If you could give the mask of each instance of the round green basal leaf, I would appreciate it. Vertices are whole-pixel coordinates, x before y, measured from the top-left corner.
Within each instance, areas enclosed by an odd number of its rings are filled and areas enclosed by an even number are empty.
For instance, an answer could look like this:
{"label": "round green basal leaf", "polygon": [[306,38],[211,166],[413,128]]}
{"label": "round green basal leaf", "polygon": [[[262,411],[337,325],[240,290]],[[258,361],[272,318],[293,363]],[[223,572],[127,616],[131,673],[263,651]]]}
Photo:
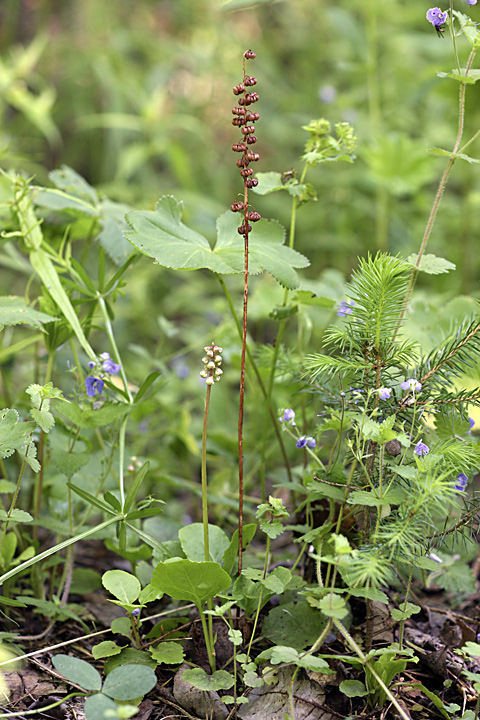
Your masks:
{"label": "round green basal leaf", "polygon": [[161,642],[156,649],[151,649],[150,653],[152,657],[157,663],[172,664],[182,664],[184,657],[183,647],[179,643],[171,642]]}
{"label": "round green basal leaf", "polygon": [[224,670],[217,671],[210,675],[209,675],[201,668],[192,668],[184,671],[182,678],[198,689],[203,691],[207,691],[229,689],[234,685],[234,677],[228,672]]}
{"label": "round green basal leaf", "polygon": [[305,601],[298,600],[297,602],[288,602],[272,609],[264,621],[261,633],[275,644],[281,644],[288,638],[289,645],[297,650],[302,650],[312,644],[312,637],[318,637],[321,633],[327,622],[323,614],[314,609]]}
{"label": "round green basal leaf", "polygon": [[98,693],[85,699],[84,710],[85,716],[87,720],[105,720],[108,711],[112,718],[117,718],[118,716],[116,703],[111,699],[102,693]]}
{"label": "round green basal leaf", "polygon": [[[183,551],[188,559],[197,562],[205,560],[204,537],[204,529],[202,523],[192,523],[179,529],[178,535]],[[229,546],[230,542],[225,532],[219,526],[208,524],[209,538],[209,559],[215,562],[221,563],[225,552]]]}
{"label": "round green basal leaf", "polygon": [[102,686],[101,676],[96,669],[87,662],[83,660],[63,654],[60,654],[53,657],[52,662],[56,670],[71,682],[76,684],[89,691],[99,691]]}
{"label": "round green basal leaf", "polygon": [[119,654],[110,656],[105,660],[104,667],[105,675],[109,675],[115,669],[121,666],[132,665],[144,665],[152,669],[155,669],[156,663],[148,652],[138,650],[138,649],[130,647],[124,647]]}
{"label": "round green basal leaf", "polygon": [[113,656],[118,654],[121,652],[122,648],[118,646],[115,642],[111,641],[104,641],[92,647],[92,654],[95,659]]}
{"label": "round green basal leaf", "polygon": [[370,693],[369,692],[363,683],[357,680],[346,680],[341,682],[339,689],[342,693],[348,697],[362,697]]}
{"label": "round green basal leaf", "polygon": [[102,585],[121,603],[130,604],[136,602],[141,590],[141,585],[137,578],[129,573],[121,570],[109,570],[102,577]]}
{"label": "round green basal leaf", "polygon": [[157,679],[154,671],[150,668],[144,665],[129,664],[116,667],[107,677],[103,686],[103,693],[116,700],[123,701],[132,700],[143,696],[155,687]]}
{"label": "round green basal leaf", "polygon": [[231,578],[218,563],[208,561],[202,562],[193,562],[189,560],[180,559],[158,563],[152,577],[151,585],[160,592],[167,594],[175,599],[194,602],[198,608],[202,608],[205,602],[228,588],[231,582]]}

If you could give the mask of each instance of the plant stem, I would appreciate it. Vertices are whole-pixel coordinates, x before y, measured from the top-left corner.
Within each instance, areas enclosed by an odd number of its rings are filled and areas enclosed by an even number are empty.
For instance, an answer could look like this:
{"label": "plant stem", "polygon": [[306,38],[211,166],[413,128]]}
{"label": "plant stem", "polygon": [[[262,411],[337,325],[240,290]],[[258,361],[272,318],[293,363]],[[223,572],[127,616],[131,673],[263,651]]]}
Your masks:
{"label": "plant stem", "polygon": [[[250,658],[251,647],[255,633],[262,604],[262,600],[264,591],[264,586],[262,582],[253,626],[253,627],[247,652],[247,657]],[[263,575],[262,579],[265,580],[267,572],[270,554],[270,545],[271,541],[269,536],[267,536],[267,541],[265,553],[265,559],[264,566]]]}
{"label": "plant stem", "polygon": [[211,389],[212,385],[206,385],[206,395],[204,415],[202,439],[201,475],[202,493],[202,516],[204,535],[204,555],[205,561],[210,561],[209,548],[208,514],[207,472],[206,455],[206,447],[207,429],[209,406]]}

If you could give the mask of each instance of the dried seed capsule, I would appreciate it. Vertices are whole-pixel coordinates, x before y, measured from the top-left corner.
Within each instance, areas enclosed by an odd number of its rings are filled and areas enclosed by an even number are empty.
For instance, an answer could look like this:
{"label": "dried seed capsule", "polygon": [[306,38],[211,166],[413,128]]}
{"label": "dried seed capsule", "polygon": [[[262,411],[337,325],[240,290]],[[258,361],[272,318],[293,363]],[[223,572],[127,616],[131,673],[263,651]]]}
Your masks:
{"label": "dried seed capsule", "polygon": [[241,117],[234,117],[232,120],[232,125],[236,126],[240,126],[238,127],[245,125],[245,118]]}
{"label": "dried seed capsule", "polygon": [[247,189],[248,188],[252,188],[257,186],[258,184],[258,180],[256,179],[248,179],[246,182]]}
{"label": "dried seed capsule", "polygon": [[236,161],[236,165],[241,168],[241,167],[245,167],[248,166],[249,162],[244,156]]}
{"label": "dried seed capsule", "polygon": [[233,92],[235,95],[239,95],[244,92],[245,88],[245,86],[241,83],[240,83],[233,88]]}
{"label": "dried seed capsule", "polygon": [[257,137],[253,135],[248,135],[246,138],[247,144],[253,144],[257,142]]}
{"label": "dried seed capsule", "polygon": [[242,177],[247,177],[253,174],[253,169],[249,168],[242,169],[240,173]]}
{"label": "dried seed capsule", "polygon": [[244,97],[239,98],[238,103],[239,101],[239,105],[244,106],[250,105],[252,101],[251,100],[249,97],[249,94],[248,94]]}
{"label": "dried seed capsule", "polygon": [[244,81],[244,85],[247,86],[252,86],[256,85],[257,81],[255,77],[250,76],[246,76]]}
{"label": "dried seed capsule", "polygon": [[258,153],[248,152],[245,157],[250,162],[255,162],[259,160],[260,156]]}
{"label": "dried seed capsule", "polygon": [[251,134],[255,132],[255,126],[251,125],[243,127],[241,129],[242,134],[247,135],[247,134]]}
{"label": "dried seed capsule", "polygon": [[247,122],[254,122],[258,120],[259,118],[259,113],[255,112],[253,113],[248,113],[246,116],[246,118]]}
{"label": "dried seed capsule", "polygon": [[245,100],[247,100],[250,102],[246,104],[249,104],[258,101],[259,97],[258,93],[254,92],[252,93],[247,93],[245,97]]}
{"label": "dried seed capsule", "polygon": [[244,53],[244,57],[247,59],[255,59],[256,56],[255,52],[250,49],[249,49]]}
{"label": "dried seed capsule", "polygon": [[246,111],[245,108],[239,107],[233,107],[232,110],[232,114],[237,115],[245,115]]}
{"label": "dried seed capsule", "polygon": [[[245,229],[245,225],[243,224],[237,228],[238,233],[244,235],[246,231]],[[252,229],[252,226],[248,224],[247,225],[247,230],[249,233]]]}
{"label": "dried seed capsule", "polygon": [[244,209],[244,203],[241,201],[235,201],[230,207],[232,212],[236,212],[240,211]]}
{"label": "dried seed capsule", "polygon": [[256,222],[261,219],[261,215],[255,211],[250,211],[247,215],[248,220],[253,221],[251,222]]}
{"label": "dried seed capsule", "polygon": [[236,152],[244,152],[246,149],[246,144],[244,143],[234,143],[232,146],[232,150]]}

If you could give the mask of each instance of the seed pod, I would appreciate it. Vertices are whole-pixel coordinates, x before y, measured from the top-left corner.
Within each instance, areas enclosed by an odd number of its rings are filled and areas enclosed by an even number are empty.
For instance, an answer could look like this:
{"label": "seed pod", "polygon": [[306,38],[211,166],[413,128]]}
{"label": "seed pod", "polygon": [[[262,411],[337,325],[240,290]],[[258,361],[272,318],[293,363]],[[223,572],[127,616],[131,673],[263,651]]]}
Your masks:
{"label": "seed pod", "polygon": [[249,102],[248,104],[258,101],[259,97],[258,93],[254,92],[252,93],[247,93],[245,97],[246,101],[248,98]]}
{"label": "seed pod", "polygon": [[248,220],[253,221],[251,222],[256,222],[261,219],[261,215],[255,211],[250,211],[247,215]]}
{"label": "seed pod", "polygon": [[241,168],[244,167],[248,166],[249,162],[244,156],[236,161],[236,165]]}
{"label": "seed pod", "polygon": [[245,115],[246,111],[245,108],[239,107],[233,107],[232,110],[232,114],[237,115]]}
{"label": "seed pod", "polygon": [[255,59],[256,56],[255,52],[250,49],[249,49],[244,53],[244,57],[247,59]]}
{"label": "seed pod", "polygon": [[257,186],[258,184],[258,180],[256,179],[248,179],[246,182],[247,189],[248,188],[252,188]]}
{"label": "seed pod", "polygon": [[250,100],[249,95],[248,93],[245,97],[243,97],[239,98],[238,103],[239,101],[239,105],[244,106],[250,105],[252,101]]}
{"label": "seed pod", "polygon": [[260,156],[258,153],[248,152],[245,157],[250,162],[255,162],[259,160]]}
{"label": "seed pod", "polygon": [[246,169],[242,169],[240,173],[242,177],[247,177],[253,174],[253,169],[249,168],[244,168]]}
{"label": "seed pod", "polygon": [[245,125],[245,118],[241,117],[234,117],[232,120],[232,125],[236,126],[240,126],[238,127]]}
{"label": "seed pod", "polygon": [[246,138],[247,144],[253,144],[257,142],[257,137],[253,135],[248,135]]}
{"label": "seed pod", "polygon": [[241,129],[242,134],[246,135],[251,134],[255,132],[255,126],[251,125],[243,127]]}
{"label": "seed pod", "polygon": [[230,207],[230,208],[232,212],[236,212],[240,211],[244,209],[244,203],[241,201],[235,201]]}
{"label": "seed pod", "polygon": [[232,146],[232,150],[236,152],[244,152],[246,149],[246,144],[244,143],[234,143]]}
{"label": "seed pod", "polygon": [[238,84],[238,85],[233,88],[233,92],[235,95],[239,95],[244,92],[245,88],[245,86],[241,83]]}
{"label": "seed pod", "polygon": [[401,454],[402,448],[401,444],[397,439],[392,439],[385,444],[385,449],[386,453],[392,456],[397,456]]}
{"label": "seed pod", "polygon": [[244,85],[249,87],[252,86],[256,85],[257,81],[255,77],[250,76],[246,76],[244,81]]}
{"label": "seed pod", "polygon": [[[244,235],[246,231],[245,229],[245,225],[243,224],[237,228],[238,233],[242,235]],[[252,226],[248,224],[247,225],[248,232],[250,232],[252,230]]]}
{"label": "seed pod", "polygon": [[253,113],[248,113],[246,116],[246,118],[247,122],[254,122],[258,120],[259,118],[259,113],[255,112]]}

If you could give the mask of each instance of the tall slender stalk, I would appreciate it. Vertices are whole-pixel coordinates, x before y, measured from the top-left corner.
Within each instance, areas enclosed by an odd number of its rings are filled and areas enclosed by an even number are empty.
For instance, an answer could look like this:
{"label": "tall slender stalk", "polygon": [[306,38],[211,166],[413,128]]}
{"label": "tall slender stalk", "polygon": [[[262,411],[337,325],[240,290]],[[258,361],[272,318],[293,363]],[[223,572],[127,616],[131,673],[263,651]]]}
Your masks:
{"label": "tall slender stalk", "polygon": [[248,197],[248,189],[257,185],[258,181],[252,178],[253,170],[248,166],[259,159],[259,154],[250,151],[248,146],[254,144],[257,139],[253,133],[255,128],[253,124],[259,117],[258,113],[247,112],[247,107],[258,100],[258,94],[247,89],[257,84],[256,78],[247,75],[245,70],[246,60],[255,58],[255,53],[251,50],[247,50],[243,56],[243,80],[233,88],[234,95],[239,96],[238,107],[233,107],[232,112],[235,116],[232,121],[234,125],[240,127],[243,137],[242,142],[232,144],[233,152],[241,152],[242,156],[237,162],[244,183],[243,194],[243,201],[236,201],[230,206],[233,212],[243,212],[243,223],[238,227],[238,231],[244,238],[244,280],[243,303],[242,342],[238,426],[239,474],[239,506],[238,510],[239,518],[238,528],[239,532],[239,574],[242,568],[243,530],[244,460],[243,445],[243,434],[245,379],[245,368],[247,325],[248,286],[249,234],[252,228],[248,221],[254,222],[260,220],[260,215],[254,211],[249,210]]}

